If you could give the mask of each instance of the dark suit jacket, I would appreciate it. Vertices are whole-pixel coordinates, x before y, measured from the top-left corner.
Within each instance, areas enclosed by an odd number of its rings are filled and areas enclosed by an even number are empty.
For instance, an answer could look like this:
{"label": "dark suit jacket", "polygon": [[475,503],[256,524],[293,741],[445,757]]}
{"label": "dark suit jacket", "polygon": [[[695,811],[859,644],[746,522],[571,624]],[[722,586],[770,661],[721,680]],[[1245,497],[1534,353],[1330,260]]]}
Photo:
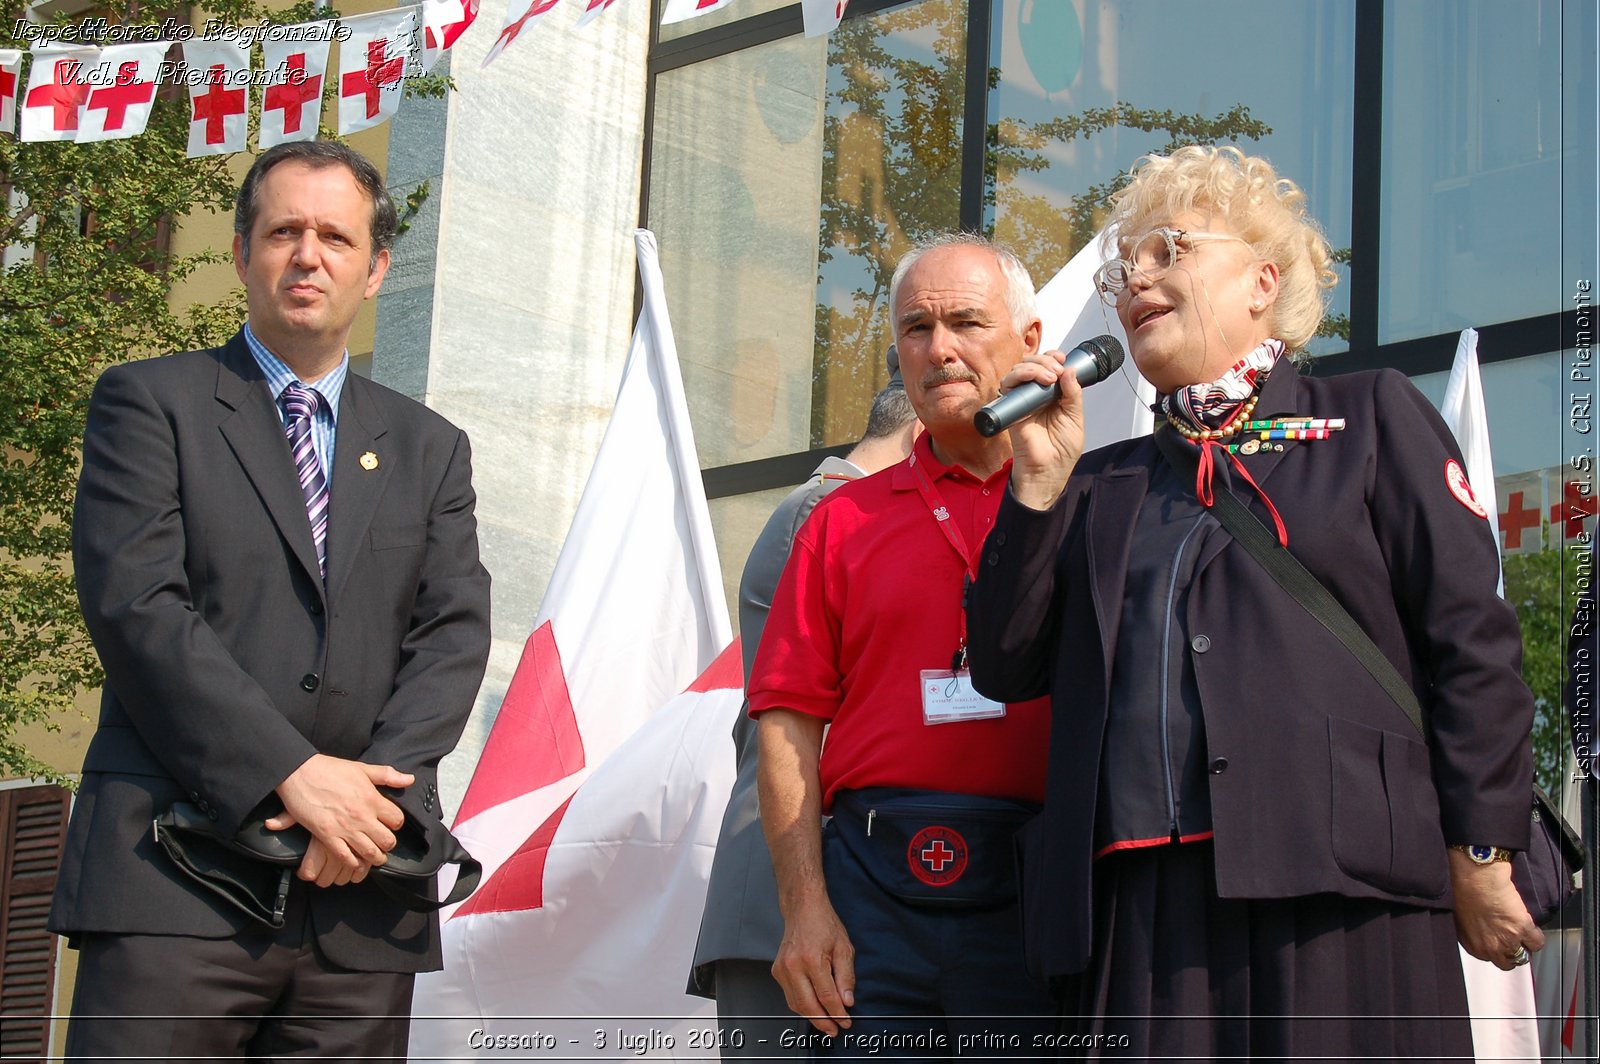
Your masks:
{"label": "dark suit jacket", "polygon": [[[182,877],[152,840],[151,820],[175,801],[193,799],[230,832],[313,752],[393,766],[418,776],[398,802],[420,822],[439,819],[435,767],[463,730],[488,657],[489,579],[478,558],[468,442],[462,432],[420,404],[351,373],[342,393],[331,482],[326,589],[319,575],[310,529],[280,417],[241,333],[221,348],[119,365],[104,372],[91,398],[73,526],[73,552],[81,608],[106,673],[99,725],[86,756],[49,923],[53,931],[229,936],[249,921]],[[308,892],[317,941],[328,960],[356,970],[419,971],[440,966],[436,919],[404,910],[369,882]]]}
{"label": "dark suit jacket", "polygon": [[[756,721],[742,712],[733,727],[738,772],[725,812],[709,879],[706,901],[687,992],[715,997],[714,961],[732,959],[773,961],[785,928],[778,906],[775,874],[760,820],[757,784],[759,762]],[[738,605],[745,679],[749,678],[771,603],[797,533],[820,501],[846,480],[822,478],[828,473],[856,478],[864,475],[860,469],[840,458],[826,458],[807,483],[794,489],[779,503],[755,541],[742,572]]]}
{"label": "dark suit jacket", "polygon": [[[1198,560],[1186,616],[1206,735],[1218,892],[1229,898],[1289,897],[1331,892],[1442,908],[1450,904],[1445,842],[1526,847],[1529,825],[1531,696],[1520,679],[1521,642],[1513,611],[1496,596],[1497,553],[1486,523],[1453,495],[1446,482],[1446,464],[1460,453],[1439,416],[1402,375],[1390,370],[1312,380],[1283,367],[1268,378],[1256,416],[1290,413],[1347,419],[1348,427],[1329,440],[1298,443],[1243,459],[1284,517],[1291,550],[1334,594],[1413,687],[1429,718],[1427,741],[1354,658],[1220,529]],[[1077,971],[1088,957],[1091,921],[1090,873],[1096,798],[1102,787],[1141,786],[1144,780],[1100,780],[1101,743],[1134,521],[1153,464],[1163,460],[1149,436],[1085,454],[1053,510],[1037,514],[1007,496],[988,540],[970,608],[971,663],[976,686],[990,697],[1014,701],[1050,693],[1054,703],[1046,809],[1028,834],[1023,910],[1036,969],[1049,976]],[[1271,526],[1258,495],[1235,476],[1235,493]]]}

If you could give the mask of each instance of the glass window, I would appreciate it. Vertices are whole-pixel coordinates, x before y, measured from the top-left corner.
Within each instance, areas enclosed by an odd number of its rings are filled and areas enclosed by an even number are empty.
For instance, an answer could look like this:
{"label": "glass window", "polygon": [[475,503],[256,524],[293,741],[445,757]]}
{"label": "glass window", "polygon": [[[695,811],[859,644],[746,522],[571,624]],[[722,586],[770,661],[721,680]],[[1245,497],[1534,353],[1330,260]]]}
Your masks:
{"label": "glass window", "polygon": [[[1595,226],[1593,110],[1596,89],[1594,57],[1563,69],[1562,36],[1594,41],[1596,10],[1592,4],[1564,4],[1559,0],[1414,0],[1385,6],[1381,297],[1379,340],[1389,342],[1567,310],[1562,274],[1575,275],[1582,254],[1591,254]],[[1563,169],[1591,176],[1586,194],[1564,196]]]}
{"label": "glass window", "polygon": [[[1561,429],[1565,416],[1565,383],[1562,353],[1554,352],[1528,357],[1484,363],[1480,371],[1482,380],[1494,468],[1497,477],[1560,466],[1566,461]],[[1450,373],[1446,371],[1413,376],[1412,381],[1437,408],[1442,404]]]}
{"label": "glass window", "polygon": [[[1128,0],[1003,0],[995,5],[991,35],[990,160],[985,211],[996,237],[1016,247],[1041,286],[1098,231],[1103,219],[1102,199],[1139,156],[1184,143],[1234,143],[1249,154],[1263,155],[1307,193],[1311,214],[1322,223],[1335,250],[1350,247],[1354,32],[1354,0],[1285,4],[1272,0],[1225,0],[1204,4],[1151,3]],[[1343,282],[1334,292],[1328,337],[1312,342],[1315,354],[1347,349],[1348,286]]]}
{"label": "glass window", "polygon": [[657,235],[668,301],[702,468],[809,450],[817,224],[823,148],[822,130],[826,39],[797,36],[665,72],[657,76],[647,219]]}
{"label": "glass window", "polygon": [[815,315],[816,359],[811,406],[810,447],[858,440],[874,394],[888,381],[884,357],[893,335],[889,317],[888,290],[894,266],[915,238],[958,227],[966,52],[966,3],[959,0],[928,0],[911,6],[846,20],[829,37],[818,270]]}

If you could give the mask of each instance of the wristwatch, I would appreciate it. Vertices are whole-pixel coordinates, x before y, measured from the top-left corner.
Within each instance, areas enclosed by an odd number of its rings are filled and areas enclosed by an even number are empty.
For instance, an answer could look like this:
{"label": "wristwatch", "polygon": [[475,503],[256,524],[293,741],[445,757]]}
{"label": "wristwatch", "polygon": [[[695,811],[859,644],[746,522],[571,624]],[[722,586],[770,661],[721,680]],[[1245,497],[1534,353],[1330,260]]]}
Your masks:
{"label": "wristwatch", "polygon": [[1479,845],[1453,844],[1448,848],[1463,853],[1477,865],[1486,865],[1498,862],[1509,862],[1512,858],[1512,851],[1501,847]]}

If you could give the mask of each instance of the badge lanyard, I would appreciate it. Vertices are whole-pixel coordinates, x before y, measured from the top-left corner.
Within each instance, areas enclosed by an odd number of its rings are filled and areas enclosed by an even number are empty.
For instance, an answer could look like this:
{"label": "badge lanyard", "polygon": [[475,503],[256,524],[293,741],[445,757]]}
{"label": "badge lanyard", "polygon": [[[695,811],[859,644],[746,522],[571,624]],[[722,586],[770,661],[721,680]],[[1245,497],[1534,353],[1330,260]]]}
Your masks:
{"label": "badge lanyard", "polygon": [[977,559],[969,549],[962,533],[938,491],[914,455],[910,466],[917,489],[948,542],[961,558],[964,566],[962,605],[959,616],[959,642],[952,659],[951,670],[960,673],[966,668],[967,648],[967,625],[965,609],[968,589],[977,576]]}

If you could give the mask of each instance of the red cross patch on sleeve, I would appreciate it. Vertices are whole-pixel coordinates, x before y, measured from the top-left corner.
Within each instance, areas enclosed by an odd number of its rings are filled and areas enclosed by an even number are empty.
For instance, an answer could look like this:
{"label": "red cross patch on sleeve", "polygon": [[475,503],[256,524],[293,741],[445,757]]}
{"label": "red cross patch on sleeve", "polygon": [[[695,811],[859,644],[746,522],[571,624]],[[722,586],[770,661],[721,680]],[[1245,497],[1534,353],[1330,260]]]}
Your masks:
{"label": "red cross patch on sleeve", "polygon": [[1478,517],[1487,519],[1488,515],[1486,510],[1476,498],[1469,481],[1460,464],[1451,458],[1446,464],[1444,472],[1447,486],[1452,495],[1467,509]]}

